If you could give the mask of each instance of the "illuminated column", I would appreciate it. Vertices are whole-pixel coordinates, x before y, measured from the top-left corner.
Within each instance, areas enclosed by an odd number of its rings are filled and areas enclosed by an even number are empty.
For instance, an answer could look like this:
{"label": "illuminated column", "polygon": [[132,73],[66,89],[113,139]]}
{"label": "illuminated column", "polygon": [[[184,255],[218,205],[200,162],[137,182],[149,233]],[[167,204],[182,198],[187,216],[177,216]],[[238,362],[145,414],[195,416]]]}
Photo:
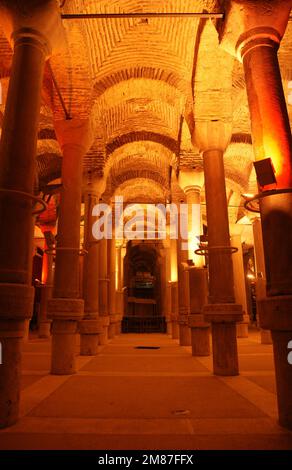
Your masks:
{"label": "illuminated column", "polygon": [[181,211],[178,206],[179,217],[178,228],[177,255],[178,285],[178,312],[179,334],[179,342],[181,346],[191,346],[191,331],[189,326],[190,306],[189,274],[188,270],[189,268],[187,261],[188,261],[188,251],[185,246],[183,246],[186,242],[182,238],[181,229],[183,222],[181,215]]}
{"label": "illuminated column", "polygon": [[42,281],[41,288],[41,298],[39,320],[39,329],[38,336],[41,338],[49,338],[50,336],[51,322],[48,318],[47,314],[47,310],[48,302],[52,295],[53,281],[53,253],[49,249],[47,245],[45,245],[45,251],[43,257]]}
{"label": "illuminated column", "polygon": [[109,339],[113,339],[116,334],[116,324],[117,320],[116,315],[116,290],[115,286],[116,274],[116,250],[115,241],[114,237],[108,241],[108,258],[109,280],[108,300],[109,310],[109,316],[110,322],[108,330],[108,335]]}
{"label": "illuminated column", "polygon": [[199,238],[202,232],[202,227],[201,210],[200,206],[201,202],[201,191],[204,181],[204,176],[203,172],[187,171],[181,171],[179,177],[179,183],[186,195],[186,202],[188,206],[188,259],[193,261],[194,266],[188,268],[189,272],[190,315],[189,318],[189,325],[191,329],[191,334],[192,354],[195,356],[208,356],[210,353],[210,324],[206,323],[203,316],[202,311],[203,306],[207,303],[207,275],[206,271],[203,267],[205,258],[194,253],[199,248],[200,242]]}
{"label": "illuminated column", "polygon": [[192,354],[194,356],[210,356],[210,324],[204,320],[204,316],[202,312],[203,308],[207,303],[208,293],[208,277],[206,268],[198,268],[194,266],[189,269],[190,293],[191,291],[190,300],[190,324],[191,332]]}
{"label": "illuminated column", "polygon": [[78,323],[84,315],[84,301],[80,297],[79,273],[81,204],[82,190],[82,160],[92,143],[91,127],[88,120],[72,120],[55,122],[55,130],[63,153],[62,172],[62,185],[57,239],[55,277],[54,281],[53,296],[48,305],[48,310],[53,321],[52,336],[52,354],[51,373],[59,375],[67,375],[75,373],[76,369],[75,361],[76,351],[76,338]]}
{"label": "illuminated column", "polygon": [[[291,8],[291,1],[279,0],[268,2],[261,0],[244,4],[235,0],[230,4],[221,33],[221,42],[223,47],[235,55],[243,62],[251,119],[253,143],[256,159],[271,158],[275,169],[277,181],[277,191],[271,195],[261,194],[260,204],[267,283],[267,297],[258,302],[260,323],[261,327],[271,330],[273,342],[279,415],[280,424],[292,430],[292,367],[288,362],[288,345],[292,336],[292,192],[286,193],[282,190],[292,191],[292,147],[291,132],[277,55],[277,51],[287,25]],[[237,16],[236,27],[233,21]]]}
{"label": "illuminated column", "polygon": [[167,333],[172,336],[172,330],[171,307],[171,267],[170,246],[170,242],[169,238],[164,242],[165,256],[165,282],[162,288],[162,295],[165,295],[165,314],[167,329]]}
{"label": "illuminated column", "polygon": [[199,238],[202,233],[202,222],[200,206],[201,204],[201,190],[204,183],[204,176],[203,171],[180,171],[178,181],[181,188],[184,192],[186,196],[186,202],[188,206],[188,259],[193,261],[196,267],[202,267],[204,264],[204,257],[195,254],[195,252],[199,247],[200,242]]}
{"label": "illuminated column", "polygon": [[109,316],[108,297],[109,280],[108,275],[108,250],[107,246],[110,241],[104,238],[100,240],[99,261],[99,265],[100,269],[99,274],[99,312],[101,319],[103,328],[103,332],[100,336],[99,340],[101,345],[107,344],[108,340],[108,330],[110,322]]}
{"label": "illuminated column", "polygon": [[97,192],[93,185],[89,184],[85,190],[84,198],[85,206],[84,242],[85,253],[83,271],[83,287],[84,309],[84,319],[79,323],[80,341],[80,355],[94,356],[98,354],[99,335],[102,331],[101,322],[99,318],[99,252],[100,242],[93,237],[92,229],[94,224],[93,211],[94,207],[98,204],[101,192]]}
{"label": "illuminated column", "polygon": [[117,336],[118,335],[121,334],[121,330],[123,313],[123,301],[122,278],[122,244],[118,244],[116,247],[116,274],[115,279],[116,287],[116,291],[115,295],[116,299],[116,312],[117,320],[115,328],[115,332]]}
{"label": "illuminated column", "polygon": [[246,281],[243,260],[243,256],[242,243],[241,238],[242,226],[234,224],[230,226],[231,230],[231,245],[238,250],[232,257],[233,264],[234,284],[235,299],[237,303],[242,305],[243,311],[243,322],[237,323],[237,337],[242,338],[248,338],[248,332],[249,318],[247,306]]}
{"label": "illuminated column", "polygon": [[178,285],[177,256],[177,240],[171,238],[170,243],[170,251],[171,273],[171,281],[170,285],[171,293],[171,311],[172,333],[172,339],[179,339],[178,318]]}
{"label": "illuminated column", "polygon": [[[252,222],[254,241],[254,250],[256,273],[256,297],[257,305],[260,300],[266,298],[266,276],[265,263],[263,243],[262,230],[261,221],[259,217],[255,217]],[[261,337],[261,344],[272,344],[272,339],[270,330],[260,329]]]}
{"label": "illuminated column", "polygon": [[[34,294],[34,290],[31,286],[31,251],[33,234],[32,227],[32,203],[35,199],[33,194],[36,168],[35,163],[42,86],[45,61],[53,46],[53,35],[49,36],[48,25],[43,28],[41,22],[36,21],[33,9],[28,17],[20,14],[15,7],[10,11],[1,5],[1,24],[14,49],[9,88],[3,122],[0,149],[0,215],[2,223],[0,234],[0,339],[3,362],[0,366],[0,427],[8,427],[18,420],[19,408],[21,361],[21,344],[24,331],[25,320],[31,317]],[[58,31],[60,23],[56,24],[50,10],[46,16],[44,9],[38,9],[42,19]]]}
{"label": "illuminated column", "polygon": [[209,282],[209,303],[203,309],[205,320],[211,323],[212,327],[213,361],[214,373],[218,375],[238,375],[238,357],[236,331],[236,323],[242,320],[242,306],[235,303],[232,259],[230,243],[228,213],[223,156],[230,139],[231,131],[230,125],[220,121],[197,122],[196,129],[196,139],[199,147],[203,154],[208,232]]}

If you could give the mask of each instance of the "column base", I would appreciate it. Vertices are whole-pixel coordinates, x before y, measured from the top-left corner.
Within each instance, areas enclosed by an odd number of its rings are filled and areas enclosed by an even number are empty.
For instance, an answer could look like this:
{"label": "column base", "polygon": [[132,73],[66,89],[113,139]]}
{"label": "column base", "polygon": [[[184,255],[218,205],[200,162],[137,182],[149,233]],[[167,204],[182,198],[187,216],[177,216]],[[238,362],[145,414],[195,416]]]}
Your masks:
{"label": "column base", "polygon": [[189,324],[185,324],[179,323],[179,342],[180,346],[191,346],[191,331],[188,325]]}
{"label": "column base", "polygon": [[51,375],[71,375],[76,373],[76,338],[78,322],[76,321],[66,321],[54,320],[53,324],[52,335],[51,371]]}
{"label": "column base", "polygon": [[27,325],[32,312],[34,295],[34,288],[28,285],[14,284],[3,284],[0,284],[0,344],[1,348],[0,363],[0,428],[4,428],[12,425],[17,422],[19,415],[19,403],[21,383],[21,371],[22,343],[25,330],[25,324]]}
{"label": "column base", "polygon": [[108,344],[108,329],[110,322],[109,316],[101,316],[100,318],[102,326],[102,330],[99,336],[99,343],[100,345],[104,345]]}
{"label": "column base", "polygon": [[95,356],[98,354],[99,336],[103,331],[103,328],[99,319],[84,319],[79,323],[80,343],[80,356]]}
{"label": "column base", "polygon": [[235,304],[208,304],[203,309],[204,317],[205,321],[211,323],[212,333],[213,357],[213,371],[215,375],[224,376],[234,376],[239,374],[237,345],[236,328],[236,323],[243,320],[242,308],[241,305]]}
{"label": "column base", "polygon": [[119,336],[122,332],[122,318],[123,316],[119,314],[120,315],[116,315],[115,331],[115,335]]}
{"label": "column base", "polygon": [[109,339],[113,339],[116,335],[116,315],[110,315],[110,322],[108,328],[108,337]]}
{"label": "column base", "polygon": [[170,319],[168,318],[166,319],[167,329],[167,334],[171,336],[172,336],[172,323]]}
{"label": "column base", "polygon": [[14,425],[17,421],[19,417],[19,402],[21,378],[21,366],[22,342],[25,326],[24,321],[18,322],[8,321],[10,322],[2,322],[0,319],[0,337],[1,349],[0,376],[0,428],[5,428]]}
{"label": "column base", "polygon": [[48,303],[48,311],[51,319],[53,317],[52,336],[51,374],[56,375],[70,375],[76,373],[76,338],[78,326],[78,323],[83,316],[84,308],[84,301],[80,299],[71,299],[61,298],[59,299],[51,299]]}
{"label": "column base", "polygon": [[258,301],[258,306],[260,325],[264,330],[271,330],[271,334],[273,343],[275,370],[277,389],[277,395],[279,419],[280,425],[291,430],[292,430],[292,366],[290,358],[291,348],[288,346],[292,339],[292,296],[275,296]]}
{"label": "column base", "polygon": [[50,338],[51,334],[51,321],[47,321],[45,322],[41,322],[39,326],[39,330],[38,335],[39,338],[46,339]]}
{"label": "column base", "polygon": [[173,319],[172,322],[172,339],[179,339],[179,325],[177,319]]}
{"label": "column base", "polygon": [[270,345],[273,344],[271,332],[270,330],[261,329],[260,331],[261,343],[262,344]]}
{"label": "column base", "polygon": [[30,327],[30,319],[26,319],[24,323],[23,342],[27,342],[29,341]]}
{"label": "column base", "polygon": [[191,314],[189,318],[189,321],[191,332],[192,356],[210,356],[210,324],[206,323],[202,314]]}
{"label": "column base", "polygon": [[236,330],[237,328],[237,338],[248,338],[249,332],[248,328],[249,324],[249,316],[247,315],[243,315],[243,322],[237,323]]}

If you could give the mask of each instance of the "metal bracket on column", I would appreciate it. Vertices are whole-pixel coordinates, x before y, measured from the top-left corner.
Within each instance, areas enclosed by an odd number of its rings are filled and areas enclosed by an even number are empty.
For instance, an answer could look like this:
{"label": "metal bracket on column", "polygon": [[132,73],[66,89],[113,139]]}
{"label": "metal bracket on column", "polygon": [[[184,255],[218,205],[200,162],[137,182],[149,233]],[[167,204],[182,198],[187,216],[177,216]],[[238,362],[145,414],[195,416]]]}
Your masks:
{"label": "metal bracket on column", "polygon": [[242,195],[245,199],[244,208],[250,212],[256,213],[260,213],[259,203],[261,199],[264,199],[265,197],[282,194],[288,193],[292,193],[292,188],[286,188],[284,189],[277,189],[264,191],[250,198],[246,196]]}
{"label": "metal bracket on column", "polygon": [[196,250],[195,249],[195,254],[199,255],[200,256],[208,256],[210,251],[221,251],[222,254],[233,254],[239,251],[237,247],[221,246],[206,247],[208,246],[200,248]]}
{"label": "metal bracket on column", "polygon": [[0,188],[0,193],[5,194],[18,196],[26,199],[30,199],[35,202],[34,206],[38,203],[42,205],[40,209],[32,211],[32,215],[38,215],[45,211],[47,208],[47,204],[42,198],[32,195],[32,194],[17,190],[12,189]]}

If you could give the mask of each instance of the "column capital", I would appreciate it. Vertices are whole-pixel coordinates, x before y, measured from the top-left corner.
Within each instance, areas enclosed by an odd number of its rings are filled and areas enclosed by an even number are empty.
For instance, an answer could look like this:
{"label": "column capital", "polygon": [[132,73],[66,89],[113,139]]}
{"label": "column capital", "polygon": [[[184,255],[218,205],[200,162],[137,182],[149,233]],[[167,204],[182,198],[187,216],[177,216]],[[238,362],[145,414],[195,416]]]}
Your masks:
{"label": "column capital", "polygon": [[87,178],[87,179],[84,184],[83,189],[83,194],[86,195],[90,195],[94,197],[99,200],[104,191],[106,187],[106,180],[103,176],[102,178]]}
{"label": "column capital", "polygon": [[56,51],[61,49],[65,43],[65,31],[62,22],[60,11],[58,4],[55,0],[41,0],[38,2],[9,2],[1,0],[0,3],[1,25],[9,41],[15,46],[19,40],[31,38],[33,40],[44,45],[44,52],[47,57],[51,55],[53,50]]}
{"label": "column capital", "polygon": [[193,194],[200,195],[202,187],[198,185],[189,185],[184,188],[184,191],[188,199],[188,196]]}
{"label": "column capital", "polygon": [[212,150],[220,150],[224,153],[230,142],[232,134],[232,122],[217,119],[215,120],[208,120],[196,121],[195,128],[194,138],[197,145],[202,152],[206,152]]}
{"label": "column capital", "polygon": [[251,48],[257,47],[260,45],[272,46],[277,47],[280,43],[286,29],[292,5],[292,0],[244,0],[226,0],[226,10],[225,19],[218,23],[219,39],[221,46],[228,52],[235,56],[241,61],[245,53]]}
{"label": "column capital", "polygon": [[72,120],[55,121],[54,125],[58,141],[62,149],[68,146],[78,148],[80,148],[80,151],[84,154],[89,150],[92,144],[94,139],[92,125],[90,119],[70,119]]}
{"label": "column capital", "polygon": [[180,170],[178,180],[179,185],[187,194],[187,191],[193,189],[193,190],[200,191],[204,183],[204,177],[203,168],[202,171],[190,170]]}

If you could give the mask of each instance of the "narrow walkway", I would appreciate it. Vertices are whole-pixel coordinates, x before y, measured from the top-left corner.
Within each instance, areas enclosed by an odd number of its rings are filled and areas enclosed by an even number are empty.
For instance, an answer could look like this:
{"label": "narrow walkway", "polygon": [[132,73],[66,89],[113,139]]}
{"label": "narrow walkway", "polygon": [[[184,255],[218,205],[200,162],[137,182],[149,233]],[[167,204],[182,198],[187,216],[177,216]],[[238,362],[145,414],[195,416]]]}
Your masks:
{"label": "narrow walkway", "polygon": [[[96,358],[78,357],[78,373],[73,376],[48,376],[50,360],[50,342],[34,339],[24,345],[23,376],[21,410],[21,419],[15,426],[0,432],[0,449],[207,449],[292,449],[292,433],[278,426],[272,352],[272,347],[259,344],[258,334],[252,333],[250,339],[239,339],[241,376],[237,377],[220,378],[212,376],[211,358],[192,358],[189,347],[178,347],[178,343],[165,335],[121,335],[102,348]],[[161,349],[136,349],[137,346],[159,347]]]}

